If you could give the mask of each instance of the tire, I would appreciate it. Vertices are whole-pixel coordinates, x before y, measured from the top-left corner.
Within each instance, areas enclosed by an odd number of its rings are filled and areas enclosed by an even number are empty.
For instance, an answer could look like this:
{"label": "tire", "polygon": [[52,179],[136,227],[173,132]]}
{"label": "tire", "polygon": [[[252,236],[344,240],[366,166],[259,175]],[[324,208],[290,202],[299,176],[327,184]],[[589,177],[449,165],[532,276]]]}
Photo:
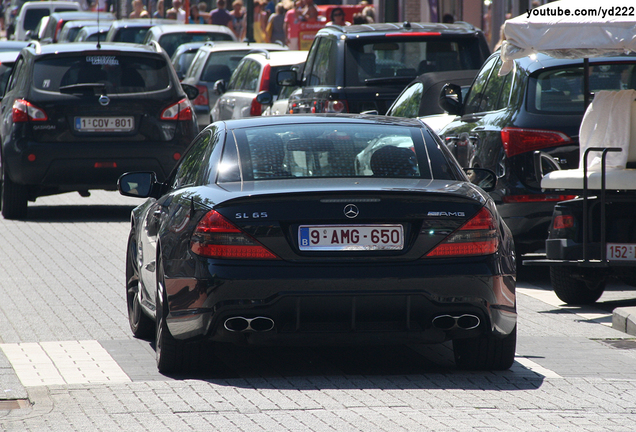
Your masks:
{"label": "tire", "polygon": [[13,182],[5,172],[4,174],[2,184],[2,198],[1,211],[4,218],[9,220],[22,219],[26,219],[27,215],[28,200],[27,189],[26,185],[20,185]]}
{"label": "tire", "polygon": [[554,292],[561,300],[567,304],[578,305],[586,305],[595,303],[600,298],[604,291],[606,283],[606,276],[588,276],[585,280],[580,276],[586,274],[581,271],[585,270],[575,268],[559,266],[550,266],[550,278]]}
{"label": "tire", "polygon": [[155,321],[146,315],[142,309],[139,296],[140,292],[140,285],[138,263],[138,252],[134,227],[129,235],[126,259],[126,293],[129,324],[134,337],[146,340],[152,339],[155,329]]}
{"label": "tire", "polygon": [[517,330],[515,326],[512,332],[507,336],[503,338],[498,338],[490,334],[480,335],[479,337],[453,340],[453,347],[456,366],[460,369],[469,370],[506,370],[510,368],[514,362],[516,346],[516,338]]}
{"label": "tire", "polygon": [[184,368],[184,363],[187,356],[186,349],[186,344],[182,341],[175,339],[170,333],[165,318],[168,314],[168,306],[165,300],[166,295],[163,268],[159,256],[157,259],[157,284],[156,307],[156,323],[155,346],[157,367],[160,373],[168,374],[182,371]]}

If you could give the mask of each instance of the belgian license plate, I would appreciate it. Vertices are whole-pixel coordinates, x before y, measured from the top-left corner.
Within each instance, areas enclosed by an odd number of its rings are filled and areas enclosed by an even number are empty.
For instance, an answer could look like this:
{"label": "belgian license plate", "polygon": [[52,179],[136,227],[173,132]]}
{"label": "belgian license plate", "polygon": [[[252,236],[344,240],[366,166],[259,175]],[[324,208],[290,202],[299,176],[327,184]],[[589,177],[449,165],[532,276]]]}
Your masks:
{"label": "belgian license plate", "polygon": [[636,244],[609,243],[607,243],[607,259],[617,261],[623,260],[624,261],[629,261],[636,260]]}
{"label": "belgian license plate", "polygon": [[378,224],[376,225],[347,225],[343,226],[327,225],[304,225],[299,227],[299,244],[300,250],[307,251],[321,250],[326,251],[358,251],[381,250],[402,250],[404,246],[403,226],[391,224]]}
{"label": "belgian license plate", "polygon": [[123,117],[75,117],[75,130],[82,132],[128,132],[134,130],[134,117],[130,116]]}

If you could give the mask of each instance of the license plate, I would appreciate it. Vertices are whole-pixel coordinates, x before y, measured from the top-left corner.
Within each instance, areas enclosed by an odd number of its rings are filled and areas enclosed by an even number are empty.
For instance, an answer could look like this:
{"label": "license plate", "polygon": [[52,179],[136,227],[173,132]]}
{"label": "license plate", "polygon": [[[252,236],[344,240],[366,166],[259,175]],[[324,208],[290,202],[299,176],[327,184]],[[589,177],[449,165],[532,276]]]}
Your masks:
{"label": "license plate", "polygon": [[75,117],[75,130],[82,132],[128,132],[134,130],[134,117],[128,116],[126,117]]}
{"label": "license plate", "polygon": [[617,261],[629,261],[636,260],[636,244],[607,243],[607,259]]}
{"label": "license plate", "polygon": [[403,250],[404,244],[403,225],[379,224],[377,225],[348,225],[344,226],[324,225],[307,225],[299,227],[299,244],[300,250],[307,251],[317,250],[330,251],[358,251],[381,250]]}

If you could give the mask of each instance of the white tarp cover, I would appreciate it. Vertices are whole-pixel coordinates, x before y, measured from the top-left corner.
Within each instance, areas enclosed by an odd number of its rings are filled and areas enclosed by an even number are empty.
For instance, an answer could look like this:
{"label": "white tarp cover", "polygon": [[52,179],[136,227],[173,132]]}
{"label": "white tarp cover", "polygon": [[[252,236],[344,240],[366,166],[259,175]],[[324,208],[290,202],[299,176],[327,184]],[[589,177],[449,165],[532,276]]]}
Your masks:
{"label": "white tarp cover", "polygon": [[636,52],[636,0],[610,0],[601,2],[597,0],[559,0],[533,9],[505,22],[504,27],[504,40],[501,50],[502,65],[499,75],[504,75],[512,70],[514,60],[540,52],[558,58],[578,58],[619,55],[625,53]]}

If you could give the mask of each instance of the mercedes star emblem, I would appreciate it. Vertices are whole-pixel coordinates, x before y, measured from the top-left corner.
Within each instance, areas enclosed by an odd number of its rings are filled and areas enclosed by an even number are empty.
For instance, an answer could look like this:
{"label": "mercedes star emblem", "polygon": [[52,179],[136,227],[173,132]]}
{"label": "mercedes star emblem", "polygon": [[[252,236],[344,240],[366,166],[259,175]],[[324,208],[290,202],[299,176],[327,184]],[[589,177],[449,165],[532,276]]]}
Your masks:
{"label": "mercedes star emblem", "polygon": [[344,209],[344,213],[347,218],[354,218],[358,216],[359,212],[359,210],[356,205],[352,204],[347,204]]}

